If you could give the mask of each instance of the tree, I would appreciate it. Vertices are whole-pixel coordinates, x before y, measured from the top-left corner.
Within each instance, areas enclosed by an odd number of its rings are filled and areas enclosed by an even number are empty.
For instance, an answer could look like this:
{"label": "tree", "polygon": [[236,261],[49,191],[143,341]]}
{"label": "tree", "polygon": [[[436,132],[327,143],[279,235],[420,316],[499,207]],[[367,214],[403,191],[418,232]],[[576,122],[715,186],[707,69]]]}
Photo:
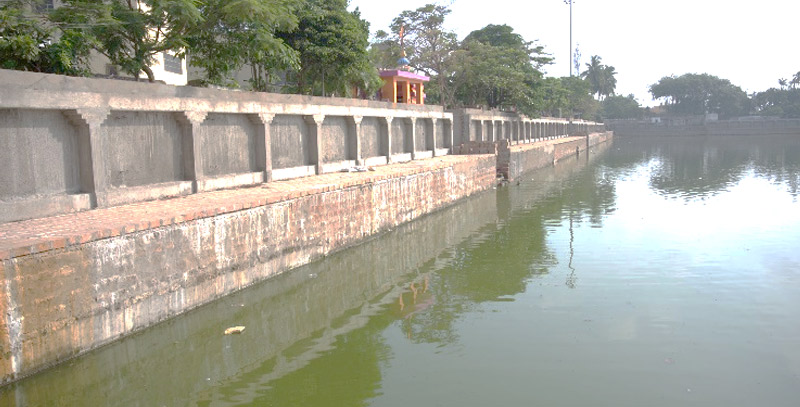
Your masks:
{"label": "tree", "polygon": [[585,64],[587,69],[579,75],[590,83],[593,94],[596,94],[598,99],[614,94],[616,86],[616,72],[614,66],[602,65],[602,57],[595,55],[590,57],[590,63]]}
{"label": "tree", "polygon": [[187,38],[191,53],[190,58],[191,64],[204,70],[207,82],[218,85],[228,85],[233,75],[245,65],[250,65],[252,78],[251,87],[256,90],[267,91],[273,74],[287,69],[299,67],[299,53],[275,35],[278,30],[290,31],[297,27],[296,11],[300,6],[300,0],[205,0],[202,9],[204,19],[192,29]]}
{"label": "tree", "polygon": [[612,95],[604,99],[601,105],[601,116],[605,119],[640,119],[643,115],[643,111],[640,105],[636,100],[633,94],[626,96],[618,96]]}
{"label": "tree", "polygon": [[783,90],[787,87],[788,81],[787,79],[783,78],[779,79],[778,78],[778,82],[781,90]]}
{"label": "tree", "polygon": [[560,78],[561,84],[567,92],[567,104],[565,110],[561,112],[561,117],[595,118],[599,108],[599,104],[592,96],[592,88],[590,82],[579,77],[571,76],[573,77],[564,77]]}
{"label": "tree", "polygon": [[[456,48],[458,44],[455,33],[445,30],[443,24],[446,17],[451,11],[447,6],[428,4],[415,10],[405,10],[391,23],[391,31],[399,38],[401,28],[404,32],[408,55],[411,65],[424,72],[429,76],[435,76],[434,92],[443,95],[447,93],[445,89],[449,73],[447,69],[446,60]],[[445,100],[438,101],[446,106],[451,101]]]}
{"label": "tree", "polygon": [[790,85],[792,89],[796,89],[800,87],[800,71],[798,71],[793,77],[790,83]]}
{"label": "tree", "polygon": [[457,97],[463,104],[472,106],[479,105],[485,105],[491,108],[514,106],[522,109],[531,104],[529,82],[534,79],[532,70],[525,69],[530,67],[527,55],[511,48],[494,46],[477,41],[469,41],[462,45],[461,49],[455,53],[452,59],[454,73],[452,83]]}
{"label": "tree", "polygon": [[708,113],[717,113],[725,118],[747,113],[748,98],[745,92],[737,86],[733,85],[730,81],[707,74],[686,74],[679,77],[670,76],[662,78],[659,82],[650,86],[650,92],[655,99],[663,99],[671,112],[686,115],[702,115]]}
{"label": "tree", "polygon": [[765,91],[755,93],[751,100],[753,113],[764,116],[771,116],[783,118],[800,118],[800,89],[780,89],[772,88]]}
{"label": "tree", "polygon": [[527,55],[534,70],[539,70],[548,64],[552,63],[553,58],[544,53],[544,47],[539,45],[535,45],[535,41],[531,42],[525,41],[523,37],[513,31],[513,28],[507,25],[497,25],[491,24],[481,29],[471,32],[464,40],[465,43],[471,41],[478,41],[491,46],[508,48],[523,52]]}
{"label": "tree", "polygon": [[399,42],[392,38],[388,32],[382,30],[378,30],[375,35],[375,40],[370,44],[369,51],[369,56],[374,66],[380,69],[391,69],[397,67],[397,62],[402,56],[401,50]]}
{"label": "tree", "polygon": [[526,41],[509,26],[490,25],[479,30],[474,31],[466,37],[460,47],[447,61],[452,73],[449,79],[449,88],[453,90],[453,99],[469,106],[485,105],[491,108],[506,107],[514,108],[523,113],[533,116],[537,115],[542,106],[540,84],[543,75],[539,68],[553,60],[543,52],[543,48]]}
{"label": "tree", "polygon": [[300,67],[296,73],[297,81],[297,92],[308,94],[324,94],[332,92],[342,95],[349,95],[354,84],[369,92],[376,90],[380,87],[380,80],[370,61],[368,51],[369,23],[361,19],[359,10],[347,12],[347,0],[307,0],[298,13],[299,23],[297,28],[292,31],[278,33],[281,38],[300,53]]}
{"label": "tree", "polygon": [[141,72],[145,74],[152,83],[155,79],[151,66],[155,63],[155,56],[162,52],[171,51],[182,57],[187,47],[186,36],[202,19],[199,0],[116,0],[106,1],[84,0],[64,0],[64,6],[53,11],[53,21],[64,30],[79,31],[97,51],[104,55],[115,65],[124,71],[138,78]]}
{"label": "tree", "polygon": [[48,23],[46,15],[33,15],[27,12],[35,6],[36,1],[22,1],[18,0],[5,2],[0,7],[0,68],[80,76],[88,74],[88,60],[90,48],[85,39],[78,33],[73,30],[67,29],[59,36]]}

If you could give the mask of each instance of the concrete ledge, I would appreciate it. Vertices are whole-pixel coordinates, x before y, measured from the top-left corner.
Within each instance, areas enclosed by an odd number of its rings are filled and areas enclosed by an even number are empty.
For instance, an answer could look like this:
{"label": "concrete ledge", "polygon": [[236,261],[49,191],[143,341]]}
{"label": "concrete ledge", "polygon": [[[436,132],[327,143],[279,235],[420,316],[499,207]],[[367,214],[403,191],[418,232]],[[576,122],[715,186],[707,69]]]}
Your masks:
{"label": "concrete ledge", "polygon": [[372,157],[364,159],[364,165],[367,166],[376,166],[385,165],[389,162],[388,161],[386,156],[381,156],[377,157]]}
{"label": "concrete ledge", "polygon": [[289,168],[281,169],[273,169],[272,173],[273,179],[275,181],[292,179],[316,175],[316,171],[314,166],[300,166],[298,167]]}
{"label": "concrete ledge", "polygon": [[141,186],[116,188],[110,190],[97,193],[98,207],[106,207],[123,205],[138,202],[183,196],[192,194],[193,190],[192,181],[178,181]]}
{"label": "concrete ledge", "polygon": [[344,169],[351,168],[356,166],[356,160],[348,160],[334,163],[323,164],[322,169],[322,174],[328,173],[339,172]]}
{"label": "concrete ledge", "polygon": [[401,154],[396,154],[392,155],[392,160],[391,158],[392,163],[400,163],[412,161],[412,153],[403,153]]}
{"label": "concrete ledge", "polygon": [[416,159],[420,159],[431,158],[434,156],[434,152],[431,150],[427,150],[423,151],[418,151],[413,154],[413,158]]}
{"label": "concrete ledge", "polygon": [[18,200],[6,202],[0,202],[0,223],[11,222],[48,216],[64,213],[68,213],[82,211],[91,209],[91,198],[89,194],[72,194],[68,195],[59,195]]}
{"label": "concrete ledge", "polygon": [[448,148],[442,148],[438,149],[435,149],[434,152],[434,156],[436,156],[436,157],[448,155],[450,153],[450,149]]}
{"label": "concrete ledge", "polygon": [[209,191],[239,187],[240,186],[250,186],[260,184],[264,182],[264,176],[263,172],[256,172],[252,173],[229,175],[211,178],[206,178],[198,181],[197,186],[198,192]]}

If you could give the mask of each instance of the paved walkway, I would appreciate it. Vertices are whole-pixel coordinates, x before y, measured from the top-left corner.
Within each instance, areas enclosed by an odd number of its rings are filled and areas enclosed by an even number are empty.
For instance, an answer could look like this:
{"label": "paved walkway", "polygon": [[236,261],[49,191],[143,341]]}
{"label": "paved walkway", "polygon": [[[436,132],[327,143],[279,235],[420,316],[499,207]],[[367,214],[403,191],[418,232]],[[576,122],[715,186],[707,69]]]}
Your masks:
{"label": "paved walkway", "polygon": [[455,164],[472,160],[471,156],[444,156],[384,166],[373,167],[374,171],[346,173],[334,173],[269,183],[251,187],[200,193],[178,198],[138,203],[115,207],[98,209],[43,218],[0,224],[0,260],[34,254],[130,233],[248,209],[309,195],[451,167]]}

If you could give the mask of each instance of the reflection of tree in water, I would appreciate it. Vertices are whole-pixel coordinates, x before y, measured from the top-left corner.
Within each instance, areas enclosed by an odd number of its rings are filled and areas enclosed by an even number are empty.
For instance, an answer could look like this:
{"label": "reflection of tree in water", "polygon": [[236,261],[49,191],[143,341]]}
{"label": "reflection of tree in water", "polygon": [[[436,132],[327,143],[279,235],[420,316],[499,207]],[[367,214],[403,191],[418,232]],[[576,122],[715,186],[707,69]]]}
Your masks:
{"label": "reflection of tree in water", "polygon": [[671,197],[689,198],[712,196],[724,191],[739,181],[752,169],[758,175],[786,185],[791,193],[796,196],[798,189],[798,161],[800,157],[800,140],[796,137],[663,137],[661,138],[633,138],[619,139],[615,141],[615,148],[607,160],[610,166],[618,168],[629,168],[637,162],[631,162],[638,157],[638,162],[653,162],[658,163],[651,174],[650,185],[658,193]]}
{"label": "reflection of tree in water", "polygon": [[786,139],[784,143],[772,146],[766,151],[760,151],[758,157],[753,164],[753,171],[757,176],[769,179],[774,183],[786,185],[788,192],[796,198],[800,195],[800,137],[794,137],[790,139]]}
{"label": "reflection of tree in water", "polygon": [[371,316],[365,326],[346,332],[337,338],[333,347],[301,368],[271,382],[269,389],[259,389],[260,397],[254,405],[365,405],[380,392],[381,366],[392,356],[384,338],[386,329],[399,329],[410,342],[432,344],[441,347],[458,343],[459,336],[456,322],[483,303],[505,301],[525,291],[530,280],[546,273],[559,262],[547,244],[548,226],[572,219],[573,225],[588,221],[599,225],[606,210],[614,205],[614,190],[602,168],[593,166],[585,169],[576,168],[565,181],[563,175],[552,176],[550,181],[524,183],[500,188],[497,192],[497,209],[499,221],[482,227],[469,238],[416,269],[401,287],[396,287],[387,294],[395,298],[383,311]]}
{"label": "reflection of tree in water", "polygon": [[[529,280],[547,272],[559,261],[547,245],[547,227],[555,222],[573,222],[573,227],[587,220],[596,225],[601,223],[603,216],[614,205],[615,193],[612,181],[606,178],[599,165],[581,169],[566,180],[558,179],[545,185],[534,183],[508,186],[497,191],[500,222],[486,227],[470,240],[454,248],[452,255],[446,265],[430,275],[430,289],[435,301],[422,310],[403,317],[401,328],[411,340],[420,343],[452,344],[459,338],[452,327],[455,321],[478,304],[486,302],[507,301],[526,290]],[[410,293],[403,300],[405,307],[409,306]],[[571,282],[575,282],[575,274],[571,272]],[[541,194],[543,187],[548,189],[547,194]]]}
{"label": "reflection of tree in water", "polygon": [[[381,333],[394,319],[382,314],[372,318],[365,326],[338,337],[332,350],[312,360],[304,367],[289,373],[271,382],[268,388],[259,388],[257,396],[248,395],[243,398],[253,401],[247,405],[268,406],[366,406],[369,400],[379,395],[381,384],[381,362],[389,357],[390,350],[383,340]],[[237,398],[235,394],[231,394],[228,399],[234,402]],[[252,376],[260,371],[246,373]]]}

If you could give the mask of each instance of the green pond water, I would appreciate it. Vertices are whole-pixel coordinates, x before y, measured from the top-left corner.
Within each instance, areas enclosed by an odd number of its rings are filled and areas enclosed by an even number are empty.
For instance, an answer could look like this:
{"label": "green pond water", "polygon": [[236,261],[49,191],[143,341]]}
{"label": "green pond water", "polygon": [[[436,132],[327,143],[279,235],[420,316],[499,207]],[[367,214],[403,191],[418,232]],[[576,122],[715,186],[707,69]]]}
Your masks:
{"label": "green pond water", "polygon": [[[35,376],[0,389],[0,406],[693,406],[800,406],[800,136],[791,138],[623,138],[545,170],[526,174],[521,180],[461,202],[364,243],[231,296]],[[241,335],[222,335],[225,329],[238,324],[247,327]]]}

